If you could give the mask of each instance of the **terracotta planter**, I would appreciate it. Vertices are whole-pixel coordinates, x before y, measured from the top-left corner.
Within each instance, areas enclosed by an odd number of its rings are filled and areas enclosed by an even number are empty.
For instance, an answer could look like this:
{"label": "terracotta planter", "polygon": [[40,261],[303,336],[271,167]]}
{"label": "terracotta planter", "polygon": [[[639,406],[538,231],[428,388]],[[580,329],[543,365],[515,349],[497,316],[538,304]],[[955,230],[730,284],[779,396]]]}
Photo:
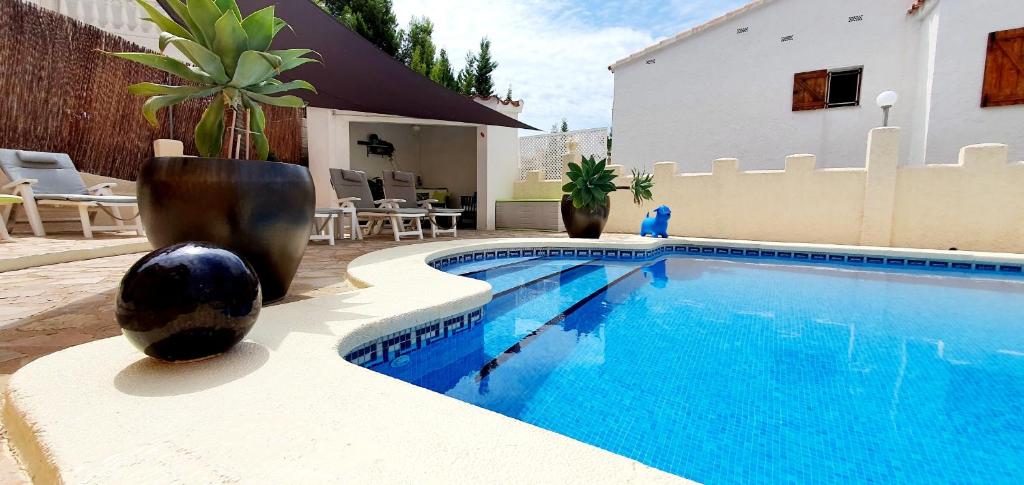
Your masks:
{"label": "terracotta planter", "polygon": [[607,221],[610,209],[610,200],[604,206],[591,209],[574,207],[570,196],[566,194],[562,196],[561,205],[561,215],[567,232],[571,238],[582,238],[595,239],[599,238]]}
{"label": "terracotta planter", "polygon": [[205,241],[227,249],[243,257],[255,269],[262,287],[264,304],[285,297],[306,248],[312,224],[315,201],[313,182],[308,170],[303,166],[273,162],[183,157],[160,157],[147,160],[142,166],[137,182],[139,208],[148,238],[156,249],[187,241]]}

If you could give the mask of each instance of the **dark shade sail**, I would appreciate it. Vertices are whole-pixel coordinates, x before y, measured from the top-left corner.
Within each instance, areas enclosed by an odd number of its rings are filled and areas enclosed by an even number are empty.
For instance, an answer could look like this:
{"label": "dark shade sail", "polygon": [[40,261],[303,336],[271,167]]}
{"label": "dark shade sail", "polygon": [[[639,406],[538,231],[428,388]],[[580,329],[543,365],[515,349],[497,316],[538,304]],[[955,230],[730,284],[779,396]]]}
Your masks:
{"label": "dark shade sail", "polygon": [[[276,8],[276,15],[292,26],[281,31],[272,45],[272,49],[308,48],[316,51],[322,55],[323,64],[311,63],[283,73],[280,77],[284,81],[302,79],[312,83],[318,90],[317,94],[302,90],[289,93],[302,97],[310,106],[417,118],[530,129],[536,129],[478,103],[467,97],[444,88],[400,63],[348,28],[308,0],[236,0],[240,8],[246,14],[273,4]],[[159,0],[166,12],[170,9]]]}

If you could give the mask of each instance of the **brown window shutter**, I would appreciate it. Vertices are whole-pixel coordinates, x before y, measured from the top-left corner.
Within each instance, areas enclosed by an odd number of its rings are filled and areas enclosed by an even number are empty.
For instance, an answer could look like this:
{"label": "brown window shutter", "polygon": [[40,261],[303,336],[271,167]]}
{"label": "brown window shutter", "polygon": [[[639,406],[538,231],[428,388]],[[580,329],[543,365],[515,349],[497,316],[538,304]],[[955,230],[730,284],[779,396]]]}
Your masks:
{"label": "brown window shutter", "polygon": [[1024,27],[1003,31],[990,33],[987,52],[981,107],[1005,106],[1019,104],[1024,104]]}
{"label": "brown window shutter", "polygon": [[808,72],[798,73],[794,75],[793,97],[793,103],[792,110],[797,111],[821,109],[826,107],[827,98],[828,70],[817,70]]}

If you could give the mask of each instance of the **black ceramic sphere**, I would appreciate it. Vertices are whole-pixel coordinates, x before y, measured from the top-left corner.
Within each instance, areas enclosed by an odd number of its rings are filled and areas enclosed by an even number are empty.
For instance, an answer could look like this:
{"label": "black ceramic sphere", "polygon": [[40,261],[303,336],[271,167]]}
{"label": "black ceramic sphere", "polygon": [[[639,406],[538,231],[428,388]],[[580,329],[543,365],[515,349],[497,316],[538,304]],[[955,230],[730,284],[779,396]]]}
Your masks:
{"label": "black ceramic sphere", "polygon": [[118,323],[130,342],[149,356],[165,361],[178,362],[194,361],[223,353],[243,339],[255,322],[261,308],[261,288],[255,271],[245,260],[230,251],[208,243],[188,242],[156,250],[143,257],[130,268],[122,280],[117,298],[116,313]]}

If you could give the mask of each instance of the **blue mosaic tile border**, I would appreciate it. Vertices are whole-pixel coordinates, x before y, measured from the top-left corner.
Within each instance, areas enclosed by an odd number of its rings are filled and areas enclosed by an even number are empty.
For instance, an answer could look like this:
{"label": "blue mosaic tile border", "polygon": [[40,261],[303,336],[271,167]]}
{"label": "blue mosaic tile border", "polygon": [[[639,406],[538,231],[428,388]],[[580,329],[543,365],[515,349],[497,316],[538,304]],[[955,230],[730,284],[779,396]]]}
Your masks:
{"label": "blue mosaic tile border", "polygon": [[[642,250],[598,248],[573,248],[565,247],[496,249],[463,253],[435,259],[427,263],[432,267],[442,271],[452,265],[469,262],[524,257],[561,257],[594,258],[617,260],[645,260],[658,258],[667,254],[682,254],[736,258],[753,258],[827,264],[844,264],[868,267],[901,267],[915,269],[943,269],[989,273],[1022,274],[1024,270],[1021,265],[986,262],[977,263],[941,260],[890,257],[882,255],[859,255],[768,249],[756,249],[680,244]],[[343,356],[347,361],[365,367],[372,367],[390,362],[401,356],[434,344],[451,336],[479,325],[482,321],[483,309],[479,308],[462,314],[433,321],[384,336],[361,345]]]}
{"label": "blue mosaic tile border", "polygon": [[754,249],[683,244],[662,246],[658,248],[645,250],[558,247],[540,248],[500,249],[470,252],[438,258],[427,263],[432,267],[442,271],[455,264],[468,262],[521,257],[581,257],[620,260],[643,260],[657,258],[669,253],[680,253],[699,255],[785,260],[815,263],[849,264],[870,267],[893,267],[966,270],[988,273],[1022,274],[1022,265],[985,262],[978,263],[942,260],[908,258],[879,255],[860,255],[769,249]]}
{"label": "blue mosaic tile border", "polygon": [[398,357],[437,343],[453,335],[460,333],[478,325],[482,322],[483,312],[482,307],[466,313],[433,321],[384,336],[362,345],[344,355],[345,359],[351,363],[365,367],[372,367],[392,361]]}

